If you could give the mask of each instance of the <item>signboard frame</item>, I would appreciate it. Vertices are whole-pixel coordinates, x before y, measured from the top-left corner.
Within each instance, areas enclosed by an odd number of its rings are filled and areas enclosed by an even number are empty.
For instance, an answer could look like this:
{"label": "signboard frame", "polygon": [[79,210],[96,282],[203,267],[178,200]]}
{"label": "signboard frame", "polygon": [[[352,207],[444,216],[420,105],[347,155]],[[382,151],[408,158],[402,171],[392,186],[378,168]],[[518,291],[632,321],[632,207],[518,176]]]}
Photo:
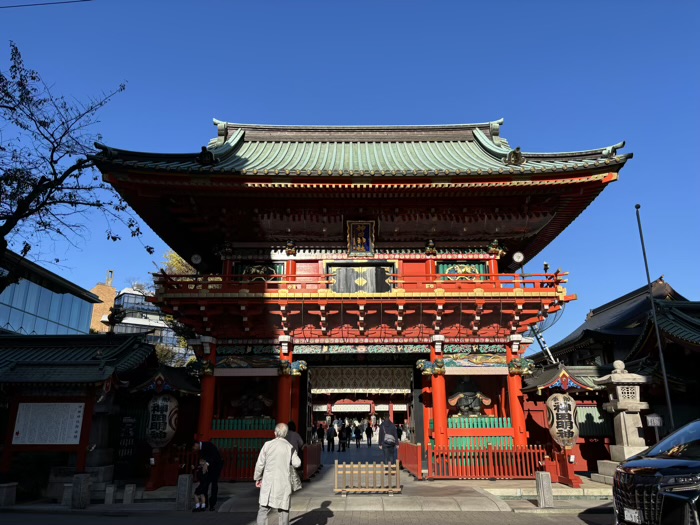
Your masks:
{"label": "signboard frame", "polygon": [[[32,401],[20,401],[17,405],[11,443],[12,447],[33,446],[76,446],[80,445],[87,404],[83,401],[48,402]],[[46,423],[47,416],[55,423],[52,427]]]}

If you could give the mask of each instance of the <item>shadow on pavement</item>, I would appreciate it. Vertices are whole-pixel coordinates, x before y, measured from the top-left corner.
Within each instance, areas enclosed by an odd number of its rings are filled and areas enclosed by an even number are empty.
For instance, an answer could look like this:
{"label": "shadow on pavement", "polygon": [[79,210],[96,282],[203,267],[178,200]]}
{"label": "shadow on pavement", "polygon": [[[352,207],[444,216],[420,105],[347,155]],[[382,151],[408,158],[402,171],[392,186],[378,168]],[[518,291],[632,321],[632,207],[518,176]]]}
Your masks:
{"label": "shadow on pavement", "polygon": [[588,525],[614,525],[615,522],[613,508],[610,501],[601,501],[600,505],[592,506],[578,514],[578,518],[584,523]]}
{"label": "shadow on pavement", "polygon": [[290,524],[299,525],[328,525],[329,521],[334,515],[329,507],[331,503],[330,501],[323,501],[320,507],[309,511],[290,520]]}

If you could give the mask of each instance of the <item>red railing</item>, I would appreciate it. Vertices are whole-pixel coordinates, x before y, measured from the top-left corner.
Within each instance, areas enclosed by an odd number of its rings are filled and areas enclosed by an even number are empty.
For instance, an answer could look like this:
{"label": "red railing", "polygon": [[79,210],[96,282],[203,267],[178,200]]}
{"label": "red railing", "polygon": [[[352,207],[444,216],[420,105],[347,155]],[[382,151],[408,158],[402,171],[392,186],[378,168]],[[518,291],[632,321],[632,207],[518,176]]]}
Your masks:
{"label": "red railing", "polygon": [[[199,459],[199,453],[188,450],[166,449],[162,454],[154,454],[154,464],[151,468],[149,478],[146,483],[146,490],[155,490],[163,486],[173,486],[177,484],[177,479],[180,474],[191,474]],[[224,464],[220,477],[220,481],[252,481],[259,450],[255,449],[235,449],[220,449]]]}
{"label": "red railing", "polygon": [[483,449],[460,450],[454,449],[428,447],[428,479],[534,479],[536,471],[543,469],[543,463],[545,459],[545,450],[539,446],[515,447],[508,449],[489,446]]}
{"label": "red railing", "polygon": [[315,444],[308,444],[303,446],[302,453],[302,462],[303,480],[308,480],[321,468],[321,456],[323,448],[321,444],[317,443]]}
{"label": "red railing", "polygon": [[[176,486],[178,474],[191,474],[199,459],[199,453],[180,449],[166,449],[160,454],[154,454],[155,463],[152,467],[146,486],[146,490],[154,490],[163,486]],[[219,480],[224,481],[253,481],[255,465],[259,454],[259,449],[233,449],[220,449],[224,464]],[[307,480],[317,472],[321,466],[321,458],[322,446],[318,444],[304,446],[302,456],[302,464],[304,479]]]}
{"label": "red railing", "polygon": [[194,466],[198,460],[198,454],[190,450],[179,448],[167,448],[160,452],[152,453],[153,463],[150,467],[149,476],[145,486],[145,490],[149,491],[157,489],[164,486],[169,486],[176,485],[178,476],[185,473],[188,474],[192,472]]}
{"label": "red railing", "polygon": [[422,480],[422,446],[420,443],[416,444],[404,442],[399,444],[398,459],[402,468],[406,469],[410,473],[418,480]]}
{"label": "red railing", "polygon": [[[294,292],[317,292],[322,289],[332,289],[335,279],[333,274],[300,275],[290,274],[282,274],[254,276],[248,275],[169,275],[161,273],[153,275],[158,293],[176,294],[199,294],[202,290],[217,293],[273,293],[282,290]],[[417,291],[433,290],[439,288],[446,291],[471,290],[478,288],[486,290],[495,290],[522,289],[552,292],[554,288],[568,281],[564,278],[568,273],[559,273],[551,274],[436,274],[414,275],[390,274],[389,282],[394,290]]]}
{"label": "red railing", "polygon": [[223,481],[253,481],[255,465],[260,451],[256,449],[230,449],[221,451],[224,461],[224,467],[222,471],[220,479]]}

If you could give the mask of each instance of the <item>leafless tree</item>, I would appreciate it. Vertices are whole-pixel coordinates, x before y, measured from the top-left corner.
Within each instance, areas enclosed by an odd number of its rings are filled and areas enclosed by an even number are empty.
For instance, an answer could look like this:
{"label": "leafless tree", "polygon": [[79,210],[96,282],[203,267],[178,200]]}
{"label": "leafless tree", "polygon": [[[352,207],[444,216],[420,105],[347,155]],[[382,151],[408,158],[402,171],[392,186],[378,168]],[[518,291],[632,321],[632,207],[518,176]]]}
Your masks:
{"label": "leafless tree", "polygon": [[[87,156],[95,139],[100,139],[93,132],[99,110],[125,89],[124,85],[83,102],[55,95],[37,72],[25,66],[19,48],[11,42],[9,70],[0,69],[0,262],[10,248],[25,258],[34,247],[48,241],[64,238],[73,244],[86,231],[85,214],[95,209],[106,218],[106,236],[115,242],[121,236],[114,230],[115,225],[124,226],[132,237],[141,237],[138,223],[126,204],[110,186],[103,183],[91,160]],[[0,292],[19,278],[13,268],[6,268],[0,278]],[[154,249],[145,245],[146,250],[152,253]]]}

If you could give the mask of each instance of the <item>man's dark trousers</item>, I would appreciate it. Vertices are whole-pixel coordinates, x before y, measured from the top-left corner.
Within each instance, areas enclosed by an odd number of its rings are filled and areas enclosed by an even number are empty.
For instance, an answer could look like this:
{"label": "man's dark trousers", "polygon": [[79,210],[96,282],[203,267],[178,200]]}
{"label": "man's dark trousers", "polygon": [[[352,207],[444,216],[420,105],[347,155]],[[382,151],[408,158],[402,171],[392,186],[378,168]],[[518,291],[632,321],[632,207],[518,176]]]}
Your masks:
{"label": "man's dark trousers", "polygon": [[390,446],[382,445],[383,459],[383,464],[390,464],[395,462],[395,456],[396,446]]}
{"label": "man's dark trousers", "polygon": [[210,509],[214,509],[216,505],[218,498],[218,481],[222,470],[223,464],[219,463],[220,464],[211,465],[208,470],[210,477],[210,485],[211,489],[210,496],[208,500],[208,504]]}
{"label": "man's dark trousers", "polygon": [[218,482],[223,466],[223,459],[217,447],[212,442],[201,442],[200,457],[208,463],[208,471],[211,489],[210,497],[208,499],[208,504],[210,509],[214,509],[218,499]]}

